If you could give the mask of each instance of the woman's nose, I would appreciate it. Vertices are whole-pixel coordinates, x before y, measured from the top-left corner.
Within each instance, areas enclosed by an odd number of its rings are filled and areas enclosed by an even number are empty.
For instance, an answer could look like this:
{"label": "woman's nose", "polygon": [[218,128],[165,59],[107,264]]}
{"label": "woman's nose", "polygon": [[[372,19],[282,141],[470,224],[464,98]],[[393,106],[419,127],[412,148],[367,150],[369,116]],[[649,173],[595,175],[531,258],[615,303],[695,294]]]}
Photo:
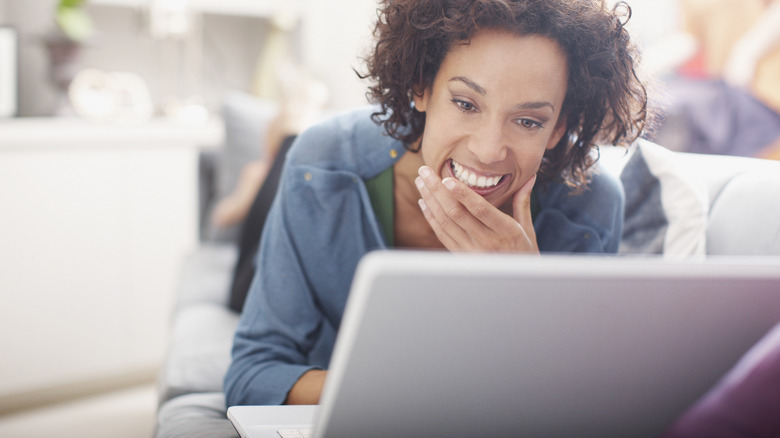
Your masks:
{"label": "woman's nose", "polygon": [[481,163],[490,164],[502,161],[506,159],[508,145],[503,124],[496,122],[484,123],[477,131],[475,131],[471,136],[469,143],[469,149]]}

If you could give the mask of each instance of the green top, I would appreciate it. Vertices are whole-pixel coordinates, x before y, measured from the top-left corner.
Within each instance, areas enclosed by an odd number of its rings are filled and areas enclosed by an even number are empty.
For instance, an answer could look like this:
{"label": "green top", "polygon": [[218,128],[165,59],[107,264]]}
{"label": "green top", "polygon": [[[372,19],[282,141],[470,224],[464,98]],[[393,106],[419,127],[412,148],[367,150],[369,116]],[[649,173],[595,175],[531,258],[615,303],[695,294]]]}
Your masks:
{"label": "green top", "polygon": [[[393,172],[393,166],[380,173],[380,174],[366,181],[366,185],[373,209],[379,221],[385,236],[386,243],[389,247],[393,247],[394,239],[394,206],[393,187],[394,183]],[[535,221],[539,211],[539,204],[535,187],[531,194],[531,206],[532,220]]]}
{"label": "green top", "polygon": [[373,209],[379,221],[384,234],[387,246],[392,248],[394,241],[394,199],[393,188],[394,184],[393,171],[393,166],[390,167],[376,176],[366,181],[366,185]]}

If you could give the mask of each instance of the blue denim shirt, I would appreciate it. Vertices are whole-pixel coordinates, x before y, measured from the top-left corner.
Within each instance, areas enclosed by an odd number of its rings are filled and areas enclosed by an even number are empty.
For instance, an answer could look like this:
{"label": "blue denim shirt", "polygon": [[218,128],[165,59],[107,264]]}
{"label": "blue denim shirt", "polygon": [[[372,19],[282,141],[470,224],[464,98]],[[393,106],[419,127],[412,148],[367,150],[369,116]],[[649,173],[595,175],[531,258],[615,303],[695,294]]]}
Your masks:
{"label": "blue denim shirt", "polygon": [[[298,137],[287,157],[278,192],[266,221],[257,261],[257,269],[235,335],[231,363],[223,384],[228,406],[251,404],[282,404],[294,383],[308,370],[327,368],[355,269],[360,258],[370,251],[386,248],[379,221],[373,210],[364,181],[373,177],[394,164],[405,151],[400,142],[384,134],[383,128],[370,120],[374,108],[370,107],[343,114],[309,129]],[[588,190],[573,197],[565,185],[552,183],[538,193],[539,211],[534,224],[540,251],[616,253],[622,229],[624,191],[618,180],[605,174],[595,174]]]}

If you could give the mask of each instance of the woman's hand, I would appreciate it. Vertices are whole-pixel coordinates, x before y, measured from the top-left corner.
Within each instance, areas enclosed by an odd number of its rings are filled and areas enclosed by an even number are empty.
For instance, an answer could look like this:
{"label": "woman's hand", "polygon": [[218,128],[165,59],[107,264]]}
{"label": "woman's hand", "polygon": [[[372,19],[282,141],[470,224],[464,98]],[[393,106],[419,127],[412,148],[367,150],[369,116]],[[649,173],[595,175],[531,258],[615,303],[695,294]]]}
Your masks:
{"label": "woman's hand", "polygon": [[500,252],[539,253],[531,212],[531,192],[536,180],[536,175],[529,179],[514,196],[512,202],[513,216],[507,215],[455,178],[446,178],[442,181],[428,166],[422,166],[419,170],[419,176],[415,182],[422,197],[419,201],[420,207],[426,219],[443,245],[451,251],[495,251]]}
{"label": "woman's hand", "polygon": [[288,394],[287,398],[284,403],[288,405],[309,405],[318,404],[327,374],[327,371],[318,369],[312,369],[303,374],[299,380],[294,385]]}

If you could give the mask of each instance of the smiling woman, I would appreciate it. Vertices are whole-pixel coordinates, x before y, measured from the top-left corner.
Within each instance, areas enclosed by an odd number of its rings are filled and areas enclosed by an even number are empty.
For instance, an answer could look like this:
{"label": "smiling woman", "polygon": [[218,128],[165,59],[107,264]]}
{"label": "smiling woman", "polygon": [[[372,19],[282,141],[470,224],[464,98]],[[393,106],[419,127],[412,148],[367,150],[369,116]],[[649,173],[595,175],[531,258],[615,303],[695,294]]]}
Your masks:
{"label": "smiling woman", "polygon": [[257,269],[234,340],[233,360],[224,382],[228,405],[249,404],[317,403],[358,259],[370,251],[389,248],[445,249],[451,251],[496,251],[535,254],[550,252],[616,253],[622,229],[623,193],[619,181],[596,171],[597,143],[628,144],[637,138],[644,126],[646,95],[634,72],[634,49],[624,25],[631,11],[625,6],[608,10],[600,0],[386,0],[381,2],[375,31],[376,45],[368,59],[365,77],[372,81],[368,96],[378,105],[345,113],[309,129],[298,137],[288,154],[275,204],[268,215],[257,261]]}
{"label": "smiling woman", "polygon": [[461,169],[462,176],[457,178],[473,189],[482,180],[498,178],[499,185],[492,186],[489,192],[482,190],[479,194],[497,207],[502,207],[539,169],[544,152],[555,147],[563,135],[564,119],[559,117],[566,91],[567,77],[566,59],[554,41],[543,37],[520,37],[508,32],[485,30],[474,35],[469,43],[455,45],[443,62],[433,84],[414,97],[417,111],[426,113],[426,125],[422,135],[416,142],[421,154],[409,154],[396,167],[402,167],[408,160],[414,170],[425,164],[437,171],[442,179],[455,175],[454,169]]}
{"label": "smiling woman", "polygon": [[[486,29],[476,33],[468,42],[455,44],[444,59],[432,84],[413,96],[416,110],[426,114],[425,130],[411,147],[421,153],[405,154],[395,166],[396,182],[414,180],[420,166],[431,168],[441,182],[427,173],[416,182],[422,197],[418,202],[433,230],[443,244],[450,249],[465,249],[464,244],[476,248],[538,252],[531,217],[520,204],[528,197],[546,151],[554,148],[564,134],[565,120],[559,115],[566,94],[567,76],[566,58],[555,41],[540,36],[521,36],[505,31]],[[495,226],[466,223],[456,228],[484,229],[491,231],[489,240],[484,237],[464,241],[459,229],[453,229],[450,211],[457,211],[461,202],[466,209],[479,208],[483,201],[447,178],[453,178],[498,209],[493,216],[498,221]],[[418,229],[415,224],[411,230],[400,221],[396,234],[402,243],[406,235],[415,235]],[[440,188],[442,184],[451,191],[459,190],[463,200],[453,199],[447,191]],[[513,239],[520,245],[513,248],[500,247]],[[512,217],[521,225],[522,230],[513,224]]]}

